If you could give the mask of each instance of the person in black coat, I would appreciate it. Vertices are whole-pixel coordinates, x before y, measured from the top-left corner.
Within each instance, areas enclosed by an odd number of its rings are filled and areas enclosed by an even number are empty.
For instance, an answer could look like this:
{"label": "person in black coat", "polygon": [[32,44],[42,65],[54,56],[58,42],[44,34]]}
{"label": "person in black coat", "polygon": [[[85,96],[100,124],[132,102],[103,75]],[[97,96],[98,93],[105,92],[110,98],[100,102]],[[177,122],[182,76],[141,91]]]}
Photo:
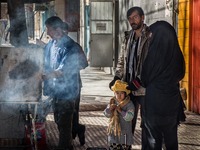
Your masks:
{"label": "person in black coat", "polygon": [[141,75],[141,79],[145,88],[146,88],[146,92],[143,109],[144,109],[144,114],[143,119],[145,127],[145,131],[147,138],[148,142],[147,146],[144,150],[162,150],[162,144],[163,138],[167,150],[178,150],[178,145],[177,128],[179,123],[179,119],[180,105],[182,105],[182,101],[180,92],[179,83],[183,78],[185,74],[185,63],[184,58],[179,46],[176,33],[174,29],[170,24],[165,21],[158,21],[150,26],[150,30],[152,33],[152,37],[151,39],[148,53],[144,63]]}
{"label": "person in black coat", "polygon": [[[81,85],[80,70],[87,66],[87,62],[86,65],[80,64],[84,61],[82,61],[84,54],[80,45],[70,38],[63,30],[63,22],[60,18],[56,16],[52,16],[45,21],[45,24],[47,28],[47,34],[53,39],[45,46],[44,53],[44,72],[42,78],[44,83],[43,90],[43,95],[50,97],[53,99],[51,104],[53,109],[54,115],[54,119],[57,125],[59,133],[59,140],[57,149],[62,149],[73,150],[73,136],[72,134],[74,125],[74,119],[79,118],[74,116],[76,109],[77,98],[79,97]],[[82,146],[85,141],[84,136],[85,130],[82,131],[81,138]]]}

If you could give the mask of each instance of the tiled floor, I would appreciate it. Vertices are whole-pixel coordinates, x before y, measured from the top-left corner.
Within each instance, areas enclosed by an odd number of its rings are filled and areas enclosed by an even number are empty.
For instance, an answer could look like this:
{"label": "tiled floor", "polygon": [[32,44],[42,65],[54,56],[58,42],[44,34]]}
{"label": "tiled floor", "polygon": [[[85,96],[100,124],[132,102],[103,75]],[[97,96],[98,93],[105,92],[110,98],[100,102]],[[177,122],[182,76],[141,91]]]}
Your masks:
{"label": "tiled floor", "polygon": [[[86,125],[86,134],[85,132],[86,139],[86,143],[84,146],[80,146],[79,142],[77,137],[74,141],[74,150],[85,150],[89,147],[103,147],[107,148],[107,138],[106,131],[108,123],[108,118],[107,118],[103,115],[102,111],[82,111],[84,112],[80,112],[80,121],[81,123]],[[179,140],[179,150],[200,150],[200,115],[195,114],[190,112],[187,112],[187,120],[179,126],[178,132]],[[46,130],[46,137],[47,143],[49,150],[53,150],[56,145],[57,145],[58,141],[58,133],[56,125],[52,114],[49,114],[47,117],[45,132]],[[6,139],[2,140],[1,138],[0,142],[0,146],[1,144],[0,150],[24,150],[22,147],[23,146],[22,141],[18,141],[17,139]],[[140,142],[141,142],[140,134],[141,132],[139,125],[140,125],[140,118],[138,118],[138,122],[136,128],[134,139],[134,145],[132,145],[133,150],[140,150],[141,148]],[[13,148],[8,148],[8,146],[12,146],[13,145],[17,145],[17,147]],[[38,146],[38,150],[46,150],[43,148],[41,149],[39,145]],[[25,150],[33,150],[35,148],[28,147],[30,148]]]}
{"label": "tiled floor", "polygon": [[[88,147],[107,147],[107,140],[106,129],[108,124],[108,120],[103,114],[101,111],[88,111],[84,112],[80,112],[80,121],[81,123],[86,125],[86,143],[84,146],[80,146],[78,139],[78,138],[75,139],[74,144],[75,150],[84,150]],[[187,112],[187,121],[179,126],[179,149],[182,150],[200,150],[200,115],[192,114],[194,113]],[[47,141],[50,150],[54,148],[56,145],[58,141],[58,136],[56,126],[53,120],[53,115],[49,114],[47,117],[46,127]],[[141,131],[139,126],[140,118],[139,118],[137,123],[135,135],[134,139],[135,141],[133,146],[133,150],[137,150],[141,149],[140,142],[141,142],[140,137],[140,133]]]}
{"label": "tiled floor", "polygon": [[[80,115],[80,121],[81,123],[86,125],[86,131],[85,135],[86,139],[86,143],[84,146],[80,146],[78,139],[77,137],[74,141],[74,144],[75,150],[84,150],[88,147],[105,147],[107,144],[107,140],[106,131],[107,123],[108,119],[102,115],[102,112],[81,112]],[[55,123],[51,121],[53,121],[53,115],[48,115],[47,118],[47,125],[46,123],[47,131],[46,129],[47,134],[48,144],[50,148],[54,148],[58,141],[57,131]]]}

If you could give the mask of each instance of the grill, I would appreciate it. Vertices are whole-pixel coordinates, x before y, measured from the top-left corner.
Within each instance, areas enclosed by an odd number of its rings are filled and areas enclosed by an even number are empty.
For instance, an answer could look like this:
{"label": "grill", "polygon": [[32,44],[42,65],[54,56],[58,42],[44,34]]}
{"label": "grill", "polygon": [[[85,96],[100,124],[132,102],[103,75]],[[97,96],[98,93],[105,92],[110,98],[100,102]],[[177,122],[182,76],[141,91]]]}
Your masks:
{"label": "grill", "polygon": [[42,83],[38,80],[38,76],[42,71],[43,53],[42,49],[32,48],[23,48],[5,47],[1,47],[0,50],[0,101],[3,102],[34,102],[38,101],[41,97],[42,87]]}
{"label": "grill", "polygon": [[36,111],[37,105],[41,98],[42,92],[42,82],[38,79],[38,75],[42,73],[43,59],[43,50],[39,48],[29,47],[21,47],[17,48],[13,47],[0,47],[0,121],[4,123],[1,125],[0,134],[0,139],[23,139],[25,134],[24,120],[23,116],[21,112],[27,111],[28,108],[36,115]]}

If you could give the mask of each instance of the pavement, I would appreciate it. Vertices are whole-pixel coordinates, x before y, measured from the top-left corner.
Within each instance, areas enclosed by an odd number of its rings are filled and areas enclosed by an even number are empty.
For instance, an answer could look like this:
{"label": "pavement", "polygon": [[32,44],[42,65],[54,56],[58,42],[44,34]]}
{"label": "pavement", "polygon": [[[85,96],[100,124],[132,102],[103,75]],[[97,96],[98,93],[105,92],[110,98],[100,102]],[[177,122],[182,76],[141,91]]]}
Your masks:
{"label": "pavement", "polygon": [[[80,112],[80,123],[85,124],[86,126],[86,131],[85,136],[86,142],[84,146],[80,146],[78,138],[74,139],[74,150],[84,150],[89,147],[106,148],[108,149],[107,145],[107,135],[106,131],[108,124],[108,119],[104,116],[102,111],[106,106],[109,101],[109,99],[113,96],[113,92],[109,89],[108,84],[113,78],[113,76],[103,71],[99,68],[89,67],[82,71],[81,72],[81,76],[83,84],[81,95]],[[187,117],[185,122],[181,123],[178,129],[179,146],[179,150],[200,150],[200,115],[186,110],[186,115]],[[49,150],[53,150],[56,145],[57,145],[58,141],[58,132],[53,118],[53,114],[49,114],[47,117],[46,126],[46,137],[47,143]],[[134,138],[134,143],[132,146],[133,150],[141,150],[141,132],[140,123],[141,119],[138,116]]]}
{"label": "pavement", "polygon": [[81,96],[80,107],[80,111],[90,111],[95,110],[93,111],[102,110],[102,106],[104,108],[108,103],[110,99],[113,95],[113,93],[108,86],[110,82],[113,78],[113,75],[107,73],[103,71],[99,68],[87,67],[87,68],[81,71],[81,75],[82,83],[83,86],[81,90]]}
{"label": "pavement", "polygon": [[[83,84],[81,95],[80,110],[80,123],[86,125],[85,140],[85,145],[83,146],[80,145],[78,137],[77,136],[73,142],[74,146],[74,150],[85,150],[89,147],[93,147],[100,148],[98,150],[103,150],[102,148],[108,148],[107,135],[108,119],[103,115],[103,111],[108,103],[110,99],[113,95],[113,93],[108,86],[109,82],[113,79],[113,75],[107,73],[98,68],[89,67],[82,71],[81,72],[81,76]],[[186,121],[180,124],[178,130],[179,150],[200,150],[200,115],[186,110]],[[37,128],[47,135],[42,138],[42,139],[38,140],[38,146],[37,150],[54,150],[58,143],[58,132],[56,124],[55,125],[53,114],[49,113],[46,118],[45,127],[41,125],[41,128]],[[141,150],[141,130],[140,126],[141,118],[138,116],[137,121],[136,128],[134,136],[134,143],[132,146],[133,150]],[[21,145],[21,141],[18,141],[10,139],[0,140],[0,145],[4,145],[0,149],[3,150],[12,150],[9,146],[13,145],[14,146],[13,150],[19,149],[24,150],[23,146]],[[43,147],[46,142],[47,149]],[[34,148],[29,148],[30,150],[34,150]],[[40,135],[38,131],[37,131],[39,137]]]}

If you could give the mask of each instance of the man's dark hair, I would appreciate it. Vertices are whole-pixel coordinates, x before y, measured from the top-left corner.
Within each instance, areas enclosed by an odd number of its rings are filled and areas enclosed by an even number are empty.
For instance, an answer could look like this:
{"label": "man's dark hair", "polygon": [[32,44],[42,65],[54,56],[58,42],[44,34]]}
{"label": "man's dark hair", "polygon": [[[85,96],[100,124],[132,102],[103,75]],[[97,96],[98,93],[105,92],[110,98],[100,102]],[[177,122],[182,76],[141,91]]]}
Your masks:
{"label": "man's dark hair", "polygon": [[137,6],[130,8],[127,12],[127,18],[135,11],[137,11],[140,17],[144,16],[144,13],[141,7],[138,7]]}
{"label": "man's dark hair", "polygon": [[64,22],[63,23],[63,29],[64,31],[68,31],[69,27],[68,23]]}
{"label": "man's dark hair", "polygon": [[53,27],[54,29],[59,28],[63,28],[63,22],[60,18],[56,16],[53,16],[49,18],[45,21],[45,25]]}

